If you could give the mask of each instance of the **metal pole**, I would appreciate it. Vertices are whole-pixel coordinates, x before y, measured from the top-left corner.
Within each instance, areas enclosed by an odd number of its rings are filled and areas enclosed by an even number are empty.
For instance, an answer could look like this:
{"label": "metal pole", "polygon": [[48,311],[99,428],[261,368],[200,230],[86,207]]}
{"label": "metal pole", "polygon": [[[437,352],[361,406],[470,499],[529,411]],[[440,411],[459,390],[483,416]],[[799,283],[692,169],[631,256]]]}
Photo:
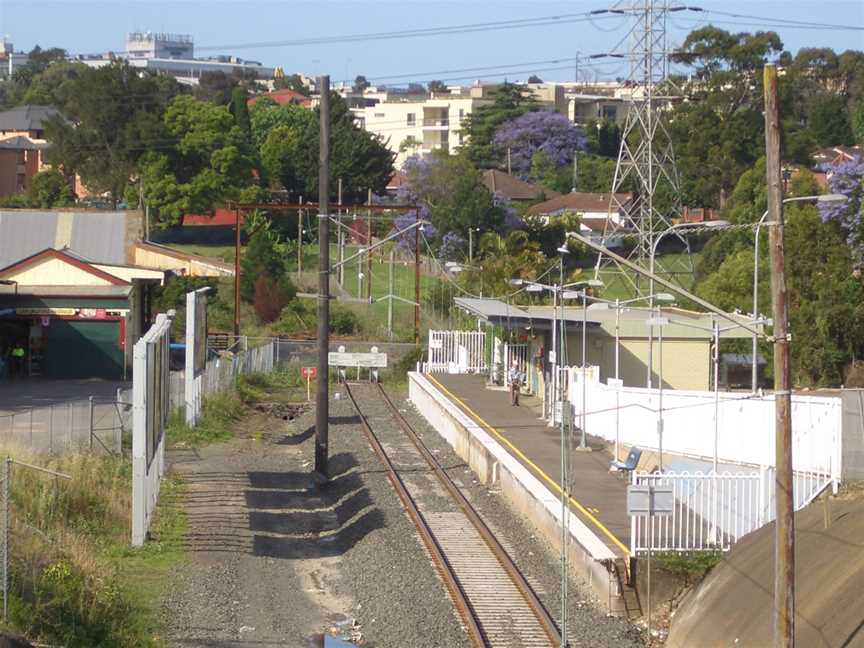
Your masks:
{"label": "metal pole", "polygon": [[[319,187],[318,227],[319,246],[318,329],[317,334],[318,352],[316,397],[315,473],[321,478],[328,479],[329,369],[328,355],[329,347],[329,218],[328,214],[330,147],[330,91],[329,76],[325,75],[320,78],[320,106]],[[298,251],[300,238],[298,232]]]}
{"label": "metal pole", "polygon": [[[616,298],[615,303],[616,312],[615,333],[615,379],[619,381],[619,375],[620,359],[619,355],[620,343],[620,298]],[[616,384],[616,427],[615,450],[615,460],[620,461],[619,451],[620,423],[620,385]]]}
{"label": "metal pole", "polygon": [[388,304],[387,325],[388,335],[392,340],[393,332],[393,272],[395,245],[391,247],[389,255],[388,291]]}
{"label": "metal pole", "polygon": [[11,474],[12,462],[11,457],[7,456],[5,461],[6,467],[4,485],[4,518],[3,559],[3,614],[4,624],[8,619],[9,577],[9,548],[10,526],[11,492]]}
{"label": "metal pole", "polygon": [[[652,386],[653,378],[653,326],[649,326],[648,347],[647,376],[646,386],[649,390]],[[653,313],[654,277],[654,258],[656,245],[652,245],[650,260],[649,291],[649,312]]]}
{"label": "metal pole", "polygon": [[[759,266],[758,262],[759,256],[759,239],[760,229],[764,219],[768,212],[766,211],[757,225],[755,232],[754,262],[753,283],[753,316],[754,320],[758,318],[758,280]],[[758,335],[754,332],[752,335],[752,350],[751,391],[756,394],[758,383],[758,368],[757,364],[758,344]]]}
{"label": "metal pole", "polygon": [[240,229],[240,209],[235,207],[235,249],[234,278],[234,336],[240,336],[240,271],[241,236]]}
{"label": "metal pole", "polygon": [[[658,405],[659,413],[658,427],[659,443],[659,471],[663,473],[663,436],[664,430],[663,407],[663,356],[662,352],[663,330],[663,326],[659,326],[658,338],[659,344],[659,401]],[[663,312],[658,309],[658,312]]]}
{"label": "metal pole", "polygon": [[93,448],[94,422],[94,397],[91,395],[88,400],[89,416],[89,426],[88,447],[91,452]]}
{"label": "metal pole", "polygon": [[714,423],[714,451],[713,466],[715,475],[718,470],[718,455],[719,433],[719,339],[720,333],[719,328],[719,324],[715,319],[714,324],[714,390],[715,394]]}
{"label": "metal pole", "polygon": [[469,226],[468,230],[469,238],[469,263],[473,263],[473,228]]}
{"label": "metal pole", "polygon": [[414,318],[414,339],[415,345],[419,346],[420,342],[420,244],[420,226],[415,227],[415,295]]}
{"label": "metal pole", "polygon": [[589,451],[586,441],[586,429],[587,419],[586,415],[587,403],[587,376],[586,372],[587,366],[587,359],[586,355],[587,349],[587,291],[583,289],[583,298],[582,339],[582,373],[581,377],[582,381],[581,434],[580,445],[578,449],[582,451]]}
{"label": "metal pole", "polygon": [[765,109],[765,127],[767,170],[768,208],[770,213],[769,246],[771,262],[771,281],[773,318],[776,428],[775,432],[776,458],[775,490],[776,520],[775,531],[774,642],[775,648],[793,648],[795,639],[794,624],[795,605],[794,596],[794,504],[792,494],[791,391],[790,352],[788,334],[783,211],[780,164],[780,135],[777,80],[777,71],[774,65],[769,64],[764,67]]}
{"label": "metal pole", "polygon": [[[559,380],[558,371],[558,353],[557,342],[558,334],[557,330],[558,310],[558,287],[553,285],[553,318],[551,335],[552,337],[552,355],[553,361],[551,362],[552,372],[551,388],[549,401],[550,401],[551,420],[549,427],[554,426],[555,403],[558,396],[558,384]],[[506,375],[507,367],[505,367],[505,377]]]}

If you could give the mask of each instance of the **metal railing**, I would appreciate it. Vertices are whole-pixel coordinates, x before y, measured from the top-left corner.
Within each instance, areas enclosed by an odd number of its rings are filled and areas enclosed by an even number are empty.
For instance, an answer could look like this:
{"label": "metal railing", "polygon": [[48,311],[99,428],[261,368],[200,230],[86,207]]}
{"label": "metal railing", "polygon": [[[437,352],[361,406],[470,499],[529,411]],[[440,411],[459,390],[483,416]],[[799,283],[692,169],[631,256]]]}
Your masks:
{"label": "metal railing", "polygon": [[[746,473],[633,473],[632,484],[659,487],[671,487],[673,496],[673,511],[670,515],[652,517],[631,516],[631,551],[634,555],[648,550],[667,551],[725,551],[744,536],[760,528],[774,519],[774,471],[770,468],[761,468],[758,472]],[[793,498],[796,511],[807,505],[833,483],[830,474],[807,471],[795,471],[793,483]]]}

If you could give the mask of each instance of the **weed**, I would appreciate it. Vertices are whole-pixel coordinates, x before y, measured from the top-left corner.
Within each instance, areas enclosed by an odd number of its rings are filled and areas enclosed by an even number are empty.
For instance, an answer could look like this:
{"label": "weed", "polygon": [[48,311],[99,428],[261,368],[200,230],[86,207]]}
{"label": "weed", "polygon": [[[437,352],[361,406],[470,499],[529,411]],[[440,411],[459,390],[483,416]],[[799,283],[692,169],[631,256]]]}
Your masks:
{"label": "weed", "polygon": [[724,555],[722,551],[708,551],[704,552],[695,551],[691,552],[666,552],[658,553],[656,558],[658,567],[678,578],[688,585],[694,584],[700,581],[722,560]]}
{"label": "weed", "polygon": [[[195,426],[188,426],[179,410],[172,412],[166,431],[166,438],[169,447],[196,447],[228,439],[232,434],[232,425],[241,418],[244,411],[245,405],[238,390],[233,389],[211,395],[204,401],[201,416]],[[247,397],[252,392],[246,392]]]}

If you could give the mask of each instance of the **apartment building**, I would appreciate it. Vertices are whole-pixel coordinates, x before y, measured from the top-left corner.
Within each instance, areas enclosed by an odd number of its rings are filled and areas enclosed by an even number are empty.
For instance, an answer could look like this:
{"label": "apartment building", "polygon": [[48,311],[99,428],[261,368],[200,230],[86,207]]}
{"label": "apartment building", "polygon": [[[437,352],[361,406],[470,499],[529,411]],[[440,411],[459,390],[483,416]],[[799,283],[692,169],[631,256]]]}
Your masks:
{"label": "apartment building", "polygon": [[44,132],[44,122],[58,112],[55,108],[47,106],[23,105],[0,113],[0,196],[4,196],[25,193],[29,187],[32,177],[45,167],[44,153],[48,146]]}

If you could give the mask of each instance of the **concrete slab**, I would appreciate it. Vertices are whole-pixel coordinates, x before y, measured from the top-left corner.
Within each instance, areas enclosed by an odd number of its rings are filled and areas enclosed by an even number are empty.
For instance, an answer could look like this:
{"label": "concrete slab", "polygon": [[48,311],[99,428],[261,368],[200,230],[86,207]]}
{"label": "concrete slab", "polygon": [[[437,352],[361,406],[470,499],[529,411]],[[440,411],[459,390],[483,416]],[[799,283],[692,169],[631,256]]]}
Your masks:
{"label": "concrete slab", "polygon": [[[508,393],[486,389],[483,376],[465,375],[428,375],[429,379],[440,388],[465,413],[497,437],[498,441],[529,470],[556,493],[560,493],[561,472],[560,433],[558,429],[548,427],[531,407],[511,407]],[[627,480],[609,471],[609,456],[605,451],[604,441],[589,438],[590,453],[572,452],[570,464],[572,510],[617,556],[629,556],[630,521],[626,513],[626,494]]]}

